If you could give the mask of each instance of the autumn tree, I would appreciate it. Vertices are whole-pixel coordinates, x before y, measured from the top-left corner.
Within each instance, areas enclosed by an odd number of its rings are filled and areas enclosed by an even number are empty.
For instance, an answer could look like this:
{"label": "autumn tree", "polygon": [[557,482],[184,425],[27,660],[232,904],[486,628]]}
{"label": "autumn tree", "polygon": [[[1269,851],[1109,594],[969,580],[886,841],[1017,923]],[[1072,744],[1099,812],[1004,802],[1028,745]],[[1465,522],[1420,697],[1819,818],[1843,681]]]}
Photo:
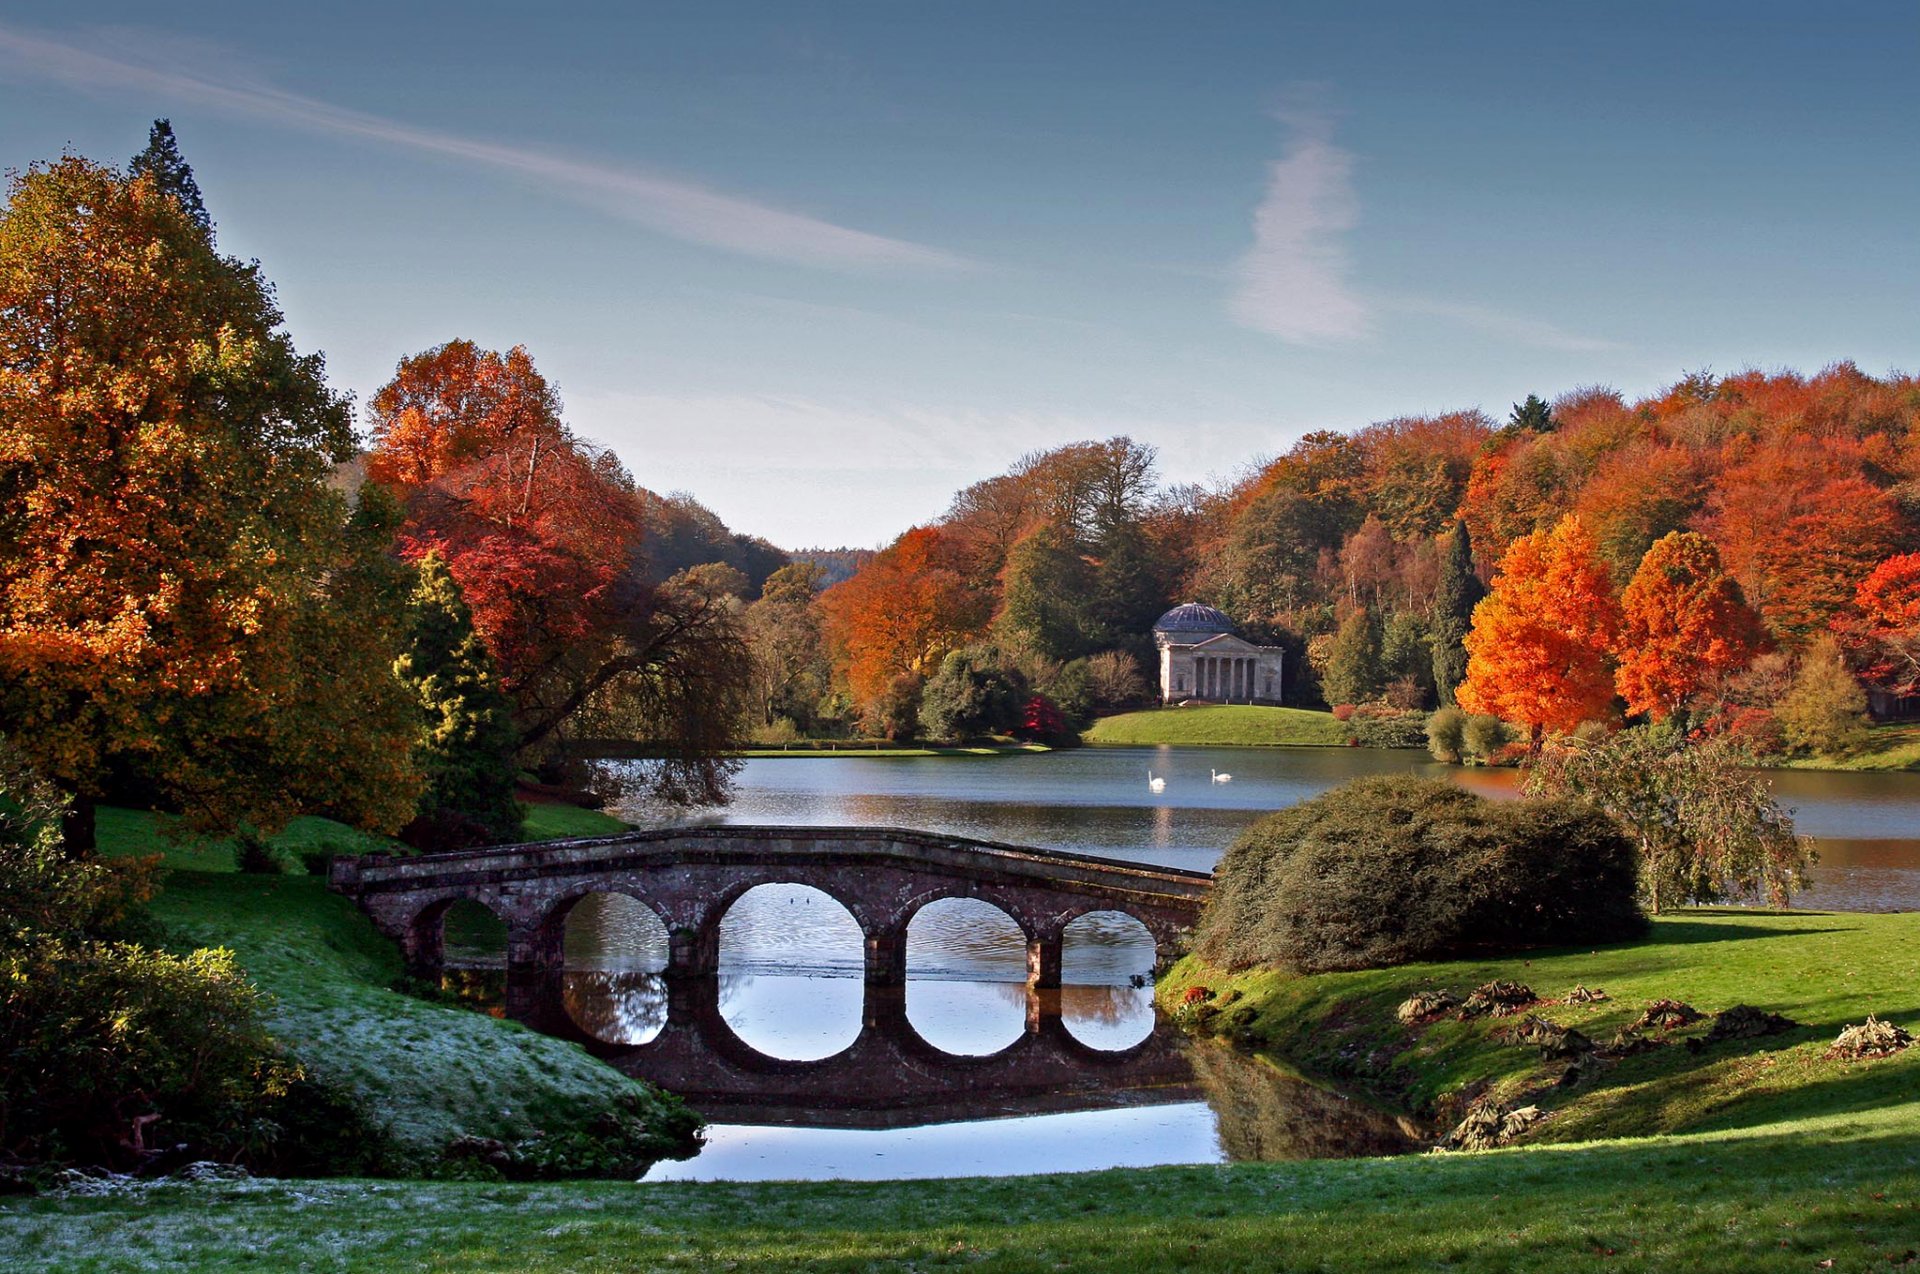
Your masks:
{"label": "autumn tree", "polygon": [[960,572],[954,543],[938,528],[924,527],[909,530],[850,579],[822,593],[820,603],[838,668],[855,702],[865,707],[890,694],[901,695],[900,678],[923,679],[931,674],[948,652],[964,645],[981,632],[988,616],[985,602]]}
{"label": "autumn tree", "polygon": [[1683,711],[1690,700],[1718,677],[1746,666],[1763,643],[1758,619],[1746,605],[1736,582],[1722,570],[1717,550],[1703,535],[1673,531],[1652,545],[1622,595],[1616,685],[1630,712],[1649,714],[1656,722]]}
{"label": "autumn tree", "polygon": [[[72,843],[89,843],[89,803],[106,795],[109,772],[124,776],[181,808],[198,827],[272,826],[300,809],[337,808],[365,826],[389,830],[409,817],[420,783],[407,761],[411,732],[388,733],[403,702],[390,675],[392,624],[351,631],[363,619],[333,605],[357,571],[378,569],[327,476],[354,448],[347,402],[327,387],[321,358],[296,352],[258,267],[219,256],[186,209],[151,176],[131,179],[71,156],[12,177],[0,225],[0,589],[0,725],[75,802]],[[365,713],[346,710],[356,692],[373,697]]]}
{"label": "autumn tree", "polygon": [[1853,600],[1857,589],[1878,563],[1897,551],[1913,533],[1891,492],[1863,475],[1860,448],[1837,439],[1816,445],[1806,439],[1787,436],[1752,444],[1742,440],[1727,445],[1736,458],[1717,475],[1698,528],[1714,539],[1727,566],[1775,639],[1795,646],[1826,630]]}
{"label": "autumn tree", "polygon": [[1839,639],[1868,684],[1894,697],[1920,696],[1920,552],[1891,556],[1875,567],[1856,589],[1853,610],[1835,623]]}
{"label": "autumn tree", "polygon": [[767,727],[784,717],[803,730],[812,730],[821,700],[828,694],[831,673],[821,616],[814,603],[824,585],[825,571],[812,562],[794,562],[773,572],[765,582],[760,598],[747,607],[744,622],[753,660],[753,681],[757,721]]}
{"label": "autumn tree", "polygon": [[402,838],[422,848],[437,850],[517,840],[522,815],[515,797],[517,737],[513,729],[510,703],[500,688],[492,658],[474,628],[469,610],[441,555],[431,551],[421,559],[409,609],[406,645],[393,670],[403,685],[413,690],[422,718],[417,755],[427,782],[416,818],[402,831]]}
{"label": "autumn tree", "polygon": [[1469,712],[1490,714],[1528,728],[1531,748],[1537,752],[1547,731],[1564,732],[1607,712],[1613,693],[1612,652],[1619,624],[1618,607],[1593,542],[1576,517],[1568,516],[1551,530],[1523,536],[1508,548],[1488,596],[1476,607],[1465,645],[1469,656],[1466,678],[1457,691],[1458,704]]}
{"label": "autumn tree", "polygon": [[1442,708],[1452,703],[1456,689],[1465,678],[1468,660],[1465,640],[1472,627],[1473,612],[1488,591],[1475,572],[1470,534],[1464,521],[1457,521],[1447,538],[1434,597],[1430,635],[1433,683]]}
{"label": "autumn tree", "polygon": [[1829,635],[1816,638],[1801,655],[1800,665],[1791,687],[1775,711],[1787,742],[1795,748],[1815,754],[1838,757],[1857,751],[1867,740],[1866,696],[1861,686],[1846,665],[1837,643]]}
{"label": "autumn tree", "polygon": [[736,598],[686,570],[661,583],[650,578],[644,555],[642,500],[618,458],[574,435],[561,418],[560,397],[521,347],[500,354],[458,339],[406,359],[372,401],[374,445],[366,464],[370,480],[390,486],[405,502],[408,519],[399,544],[409,559],[441,552],[498,667],[526,759],[562,760],[578,749],[620,740],[650,745],[640,770],[663,799],[699,804],[721,799],[746,719],[750,666]]}

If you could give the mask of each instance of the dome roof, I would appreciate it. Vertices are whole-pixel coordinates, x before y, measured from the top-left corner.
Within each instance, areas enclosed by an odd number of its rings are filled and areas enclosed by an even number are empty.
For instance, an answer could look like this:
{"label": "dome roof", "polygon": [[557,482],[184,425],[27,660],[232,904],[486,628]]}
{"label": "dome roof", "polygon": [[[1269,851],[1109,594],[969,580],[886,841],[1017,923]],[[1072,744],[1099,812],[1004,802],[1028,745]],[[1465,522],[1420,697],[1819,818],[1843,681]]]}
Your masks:
{"label": "dome roof", "polygon": [[1170,610],[1153,625],[1154,631],[1166,633],[1218,634],[1233,632],[1233,624],[1224,613],[1212,607],[1189,601]]}

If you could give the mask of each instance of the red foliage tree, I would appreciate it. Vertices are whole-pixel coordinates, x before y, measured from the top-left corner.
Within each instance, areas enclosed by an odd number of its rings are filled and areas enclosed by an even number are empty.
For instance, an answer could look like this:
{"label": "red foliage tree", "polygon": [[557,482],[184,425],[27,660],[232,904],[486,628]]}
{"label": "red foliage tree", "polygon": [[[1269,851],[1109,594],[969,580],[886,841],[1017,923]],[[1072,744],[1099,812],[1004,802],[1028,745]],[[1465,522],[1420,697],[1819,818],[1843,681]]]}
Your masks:
{"label": "red foliage tree", "polygon": [[1856,590],[1853,612],[1835,622],[1836,634],[1865,681],[1874,688],[1899,697],[1920,695],[1920,552],[1892,556],[1877,565]]}
{"label": "red foliage tree", "polygon": [[1622,596],[1622,621],[1618,639],[1616,684],[1631,712],[1646,712],[1658,721],[1678,711],[1713,679],[1745,666],[1763,643],[1758,619],[1740,596],[1738,585],[1725,573],[1711,541],[1693,532],[1672,532],[1657,541],[1646,554]]}

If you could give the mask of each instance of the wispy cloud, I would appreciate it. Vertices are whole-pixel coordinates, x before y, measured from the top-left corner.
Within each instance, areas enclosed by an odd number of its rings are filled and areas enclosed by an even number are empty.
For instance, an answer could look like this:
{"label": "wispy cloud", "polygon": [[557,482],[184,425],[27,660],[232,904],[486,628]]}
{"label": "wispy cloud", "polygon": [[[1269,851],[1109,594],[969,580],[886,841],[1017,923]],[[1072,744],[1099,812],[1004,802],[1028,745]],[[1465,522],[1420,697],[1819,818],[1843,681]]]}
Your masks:
{"label": "wispy cloud", "polygon": [[1293,111],[1281,117],[1293,132],[1284,155],[1270,166],[1265,194],[1253,215],[1253,245],[1237,264],[1232,313],[1241,324],[1300,345],[1328,345],[1367,336],[1371,326],[1368,305],[1350,288],[1346,234],[1356,223],[1358,210],[1352,187],[1353,156],[1332,142],[1330,125],[1323,116]]}
{"label": "wispy cloud", "polygon": [[1353,155],[1333,142],[1329,117],[1311,109],[1292,109],[1279,116],[1292,133],[1283,157],[1271,164],[1266,192],[1253,217],[1253,245],[1237,264],[1231,313],[1241,324],[1302,346],[1326,346],[1354,341],[1373,335],[1377,321],[1387,315],[1412,315],[1472,328],[1511,344],[1564,352],[1598,352],[1622,348],[1617,342],[1580,335],[1543,320],[1469,302],[1408,295],[1368,295],[1351,286],[1347,234],[1357,225],[1359,210],[1352,183]]}
{"label": "wispy cloud", "polygon": [[1401,297],[1381,301],[1382,306],[1401,313],[1438,318],[1478,329],[1492,336],[1539,349],[1577,353],[1613,351],[1624,347],[1618,342],[1573,333],[1546,321],[1472,304],[1417,297]]}
{"label": "wispy cloud", "polygon": [[362,139],[542,182],[571,199],[676,238],[750,256],[813,266],[841,268],[884,268],[949,271],[969,266],[963,258],[939,249],[844,226],[724,193],[682,178],[564,157],[541,149],[502,144],[421,127],[261,85],[85,47],[0,25],[0,56],[22,73],[89,90],[133,90],[254,120],[264,119],[322,134]]}

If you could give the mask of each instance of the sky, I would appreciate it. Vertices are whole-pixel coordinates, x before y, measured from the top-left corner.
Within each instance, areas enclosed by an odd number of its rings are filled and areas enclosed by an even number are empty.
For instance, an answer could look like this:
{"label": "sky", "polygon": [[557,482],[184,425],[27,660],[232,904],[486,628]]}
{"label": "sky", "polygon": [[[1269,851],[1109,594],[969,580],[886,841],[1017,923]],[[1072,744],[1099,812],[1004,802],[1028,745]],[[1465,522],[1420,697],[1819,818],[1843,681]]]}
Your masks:
{"label": "sky", "polygon": [[1044,447],[1123,433],[1156,446],[1168,482],[1222,481],[1312,430],[1475,406],[1502,417],[1516,400],[1598,383],[1644,394],[1692,370],[1815,369],[1844,358],[1875,374],[1920,367],[1920,4],[1608,3],[873,3],[354,4],[142,3],[11,0],[0,9],[0,168],[76,153],[124,165],[156,116],[170,117],[228,253],[262,262],[300,349],[325,351],[332,381],[364,403],[403,357],[455,337],[529,349],[579,434],[614,448],[645,487],[692,493],[735,528],[787,546],[875,546],[942,513],[954,491]]}

